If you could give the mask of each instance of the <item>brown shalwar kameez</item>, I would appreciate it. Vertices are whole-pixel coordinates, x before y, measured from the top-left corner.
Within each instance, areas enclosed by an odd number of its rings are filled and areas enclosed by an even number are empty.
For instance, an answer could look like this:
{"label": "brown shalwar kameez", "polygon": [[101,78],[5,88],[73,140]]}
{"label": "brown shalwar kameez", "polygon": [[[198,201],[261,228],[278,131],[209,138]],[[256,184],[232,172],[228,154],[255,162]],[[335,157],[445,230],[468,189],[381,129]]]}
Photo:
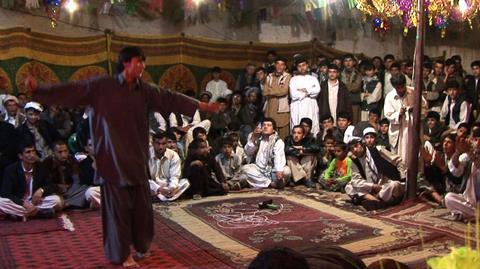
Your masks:
{"label": "brown shalwar kameez", "polygon": [[158,111],[165,117],[172,112],[177,112],[192,117],[198,107],[198,101],[180,94],[168,90],[158,89],[142,81],[138,80],[133,86],[129,87],[122,74],[114,77],[106,76],[80,82],[41,87],[33,93],[33,99],[43,104],[50,105],[55,104],[67,107],[80,106],[88,106],[92,108],[89,117],[95,157],[97,163],[96,180],[102,184],[102,211],[104,242],[104,249],[107,257],[111,262],[118,263],[124,262],[130,254],[130,243],[140,252],[148,251],[153,235],[153,216],[149,190],[147,169],[148,157],[148,142],[149,138],[148,117],[149,111]]}

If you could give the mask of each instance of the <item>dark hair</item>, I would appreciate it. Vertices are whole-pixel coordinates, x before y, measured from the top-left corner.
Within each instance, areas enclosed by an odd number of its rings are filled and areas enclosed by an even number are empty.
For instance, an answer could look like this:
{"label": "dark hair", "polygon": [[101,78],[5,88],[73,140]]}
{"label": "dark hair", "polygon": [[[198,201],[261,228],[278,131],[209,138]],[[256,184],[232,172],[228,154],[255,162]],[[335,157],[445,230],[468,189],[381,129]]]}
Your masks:
{"label": "dark hair", "polygon": [[233,147],[233,141],[227,137],[228,138],[223,138],[222,141],[222,147],[226,145],[229,145]]}
{"label": "dark hair", "polygon": [[460,88],[460,84],[454,79],[449,79],[447,82],[445,87],[447,90],[451,88],[459,89]]}
{"label": "dark hair", "polygon": [[299,125],[295,125],[294,127],[293,125],[292,132],[293,134],[293,129],[297,128],[302,130],[302,131],[305,135],[305,130],[303,126]]}
{"label": "dark hair", "polygon": [[429,111],[427,114],[426,118],[428,118],[426,119],[432,118],[438,121],[440,120],[440,114],[438,112],[434,111]]}
{"label": "dark hair", "polygon": [[388,124],[389,126],[389,120],[387,118],[383,118],[379,121],[379,125]]}
{"label": "dark hair", "polygon": [[339,71],[339,67],[335,64],[329,64],[328,67],[328,69],[333,69]]}
{"label": "dark hair", "polygon": [[276,122],[273,118],[269,117],[265,117],[262,122],[262,123],[267,122],[271,122],[273,126],[273,129],[276,130],[277,126]]}
{"label": "dark hair", "polygon": [[199,134],[205,134],[206,136],[207,132],[203,127],[197,127],[193,129],[192,134],[194,139],[196,139],[197,138]]}
{"label": "dark hair", "polygon": [[327,114],[323,115],[322,115],[320,119],[320,122],[322,122],[326,120],[331,120],[333,122],[334,120],[332,116],[333,115]]}
{"label": "dark hair", "polygon": [[375,59],[377,59],[381,61],[383,64],[383,61],[381,57],[379,56],[375,56],[371,59],[372,63]]}
{"label": "dark hair", "polygon": [[405,64],[407,68],[408,67],[413,67],[413,61],[409,60],[405,62],[407,63]]}
{"label": "dark hair", "polygon": [[343,61],[345,61],[347,59],[351,59],[355,61],[356,61],[356,59],[353,54],[348,53],[349,54],[345,54],[343,57]]}
{"label": "dark hair", "polygon": [[397,75],[390,78],[390,81],[393,87],[401,86],[405,86],[406,84],[406,80],[405,75],[401,74]]}
{"label": "dark hair", "polygon": [[272,54],[271,55],[277,56],[276,50],[275,49],[271,49],[269,50],[268,50],[266,54],[268,55]]}
{"label": "dark hair", "polygon": [[471,63],[471,68],[474,68],[476,66],[480,67],[480,60],[476,60]]}
{"label": "dark hair", "polygon": [[369,114],[374,114],[380,116],[381,114],[380,110],[377,108],[373,108],[369,110]]}
{"label": "dark hair", "polygon": [[196,138],[189,144],[188,148],[189,152],[189,156],[190,155],[192,150],[196,150],[197,149],[201,147],[199,146],[203,143],[206,143],[206,141]]}
{"label": "dark hair", "polygon": [[318,65],[318,67],[325,66],[327,66],[327,68],[330,64],[331,63],[327,60],[325,60],[321,61]]}
{"label": "dark hair", "polygon": [[174,132],[172,132],[168,131],[167,133],[166,131],[167,140],[177,141],[177,138]]}
{"label": "dark hair", "polygon": [[117,72],[119,73],[123,72],[124,68],[124,63],[126,62],[130,62],[132,58],[136,57],[141,58],[139,59],[145,62],[146,58],[141,48],[133,46],[128,46],[130,47],[125,47],[119,52],[118,57],[117,68]]}
{"label": "dark hair", "polygon": [[457,130],[461,128],[466,128],[467,130],[467,135],[468,135],[470,131],[470,127],[468,123],[464,122],[460,123],[457,127]]}
{"label": "dark hair", "polygon": [[456,134],[452,133],[449,133],[445,135],[442,138],[442,143],[445,139],[449,139],[455,142],[456,142]]}
{"label": "dark hair", "polygon": [[384,57],[384,61],[388,60],[389,59],[393,60],[394,62],[395,60],[395,59],[394,55],[390,54],[386,54]]}
{"label": "dark hair", "polygon": [[58,139],[60,140],[56,140],[52,143],[51,147],[53,150],[56,146],[60,146],[63,145],[67,146],[67,144],[65,140],[64,140]]}
{"label": "dark hair", "polygon": [[238,133],[236,132],[229,132],[227,136],[230,140],[234,141],[239,139],[240,137]]}
{"label": "dark hair", "polygon": [[255,74],[256,73],[260,71],[264,71],[262,72],[266,73],[266,69],[263,67],[259,67],[255,70]]}
{"label": "dark hair", "polygon": [[343,142],[340,141],[336,143],[335,146],[336,147],[340,148],[342,151],[346,152],[347,150],[347,145]]}
{"label": "dark hair", "polygon": [[454,59],[450,58],[451,59],[447,59],[445,62],[446,67],[447,66],[456,65],[456,63]]}
{"label": "dark hair", "polygon": [[226,98],[220,97],[215,101],[218,103],[222,103],[227,104],[228,103]]}
{"label": "dark hair", "polygon": [[424,68],[431,69],[433,68],[432,63],[430,62],[424,62],[422,67]]}
{"label": "dark hair", "polygon": [[462,60],[461,56],[457,54],[458,55],[453,55],[451,58],[452,60],[461,62]]}
{"label": "dark hair", "polygon": [[152,135],[152,140],[158,139],[160,140],[166,138],[167,138],[167,133],[165,132],[157,132]]}
{"label": "dark hair", "polygon": [[248,267],[248,269],[272,269],[276,268],[289,269],[306,269],[310,268],[305,257],[301,254],[289,248],[285,247],[274,247],[274,248],[260,251]]}
{"label": "dark hair", "polygon": [[214,66],[211,71],[211,73],[221,73],[222,71],[222,69],[218,66]]}
{"label": "dark hair", "polygon": [[399,63],[397,62],[393,62],[390,67],[390,70],[392,68],[396,68],[401,69],[401,67]]}
{"label": "dark hair", "polygon": [[350,122],[351,120],[351,116],[347,113],[343,111],[342,111],[338,113],[337,116],[337,122],[339,118],[348,119]]}
{"label": "dark hair", "polygon": [[336,140],[331,131],[330,129],[324,137],[323,140],[324,142],[328,140],[333,140],[336,144]]}
{"label": "dark hair", "polygon": [[286,65],[287,61],[287,58],[286,58],[282,56],[278,56],[277,58],[276,56],[275,63],[279,61],[284,62]]}
{"label": "dark hair", "polygon": [[434,61],[434,64],[440,64],[445,65],[445,61],[440,59],[438,59]]}
{"label": "dark hair", "polygon": [[363,65],[363,69],[366,71],[374,70],[375,68],[375,67],[372,62],[365,62],[361,65]]}
{"label": "dark hair", "polygon": [[26,148],[31,148],[35,149],[35,143],[33,141],[23,140],[17,144],[16,149],[18,154],[22,154]]}
{"label": "dark hair", "polygon": [[313,123],[312,120],[310,118],[306,117],[305,117],[300,120],[300,124],[304,123],[310,126],[311,128]]}

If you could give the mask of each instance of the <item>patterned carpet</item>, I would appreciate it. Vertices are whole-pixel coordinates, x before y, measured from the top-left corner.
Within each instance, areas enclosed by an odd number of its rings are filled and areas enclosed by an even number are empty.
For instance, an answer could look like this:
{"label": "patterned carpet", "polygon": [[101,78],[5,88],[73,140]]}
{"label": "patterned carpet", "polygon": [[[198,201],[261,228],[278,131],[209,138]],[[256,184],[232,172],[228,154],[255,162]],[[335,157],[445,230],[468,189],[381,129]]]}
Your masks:
{"label": "patterned carpet", "polygon": [[[149,259],[140,261],[141,268],[243,268],[262,248],[277,245],[286,245],[299,250],[317,245],[334,244],[347,248],[363,259],[367,265],[381,258],[391,258],[407,263],[413,268],[425,268],[425,258],[447,253],[452,246],[464,245],[465,224],[451,221],[447,211],[425,203],[404,204],[387,210],[371,213],[349,203],[343,194],[312,191],[299,187],[280,191],[271,189],[233,193],[226,196],[210,197],[197,201],[187,200],[171,203],[155,204],[155,237],[151,248],[153,256]],[[105,259],[103,255],[100,211],[68,212],[68,219],[71,223],[70,231],[62,227],[60,219],[31,221],[24,223],[15,223],[8,221],[0,221],[0,268],[116,268]],[[257,211],[256,203],[272,198],[281,208],[271,211]]]}
{"label": "patterned carpet", "polygon": [[28,222],[20,222],[8,220],[4,220],[0,221],[0,237],[4,236],[20,234],[32,234],[64,230],[62,218],[55,218],[57,219],[39,220],[32,220]]}
{"label": "patterned carpet", "polygon": [[[369,238],[376,236],[376,228],[345,220],[336,216],[301,204],[282,197],[264,196],[256,196],[245,198],[237,198],[193,204],[185,209],[192,215],[200,219],[211,227],[218,230],[227,236],[257,250],[269,248],[279,244],[283,244],[295,249],[314,247],[320,244],[344,244]],[[262,210],[258,209],[258,203],[272,198],[278,209],[272,210],[266,209]]]}
{"label": "patterned carpet", "polygon": [[[367,265],[381,258],[392,258],[406,263],[413,268],[426,268],[425,258],[449,253],[450,247],[464,245],[465,224],[449,220],[448,212],[444,209],[437,209],[427,203],[404,204],[385,211],[368,212],[350,203],[344,194],[321,192],[298,188],[279,191],[270,189],[242,192],[219,197],[210,197],[197,201],[188,200],[167,204],[157,204],[154,209],[166,219],[166,224],[184,234],[191,234],[208,245],[215,246],[227,255],[231,261],[240,266],[246,265],[257,253],[258,249],[275,245],[288,246],[299,250],[317,245],[334,244],[347,248],[362,258]],[[273,199],[276,204],[283,206],[283,210],[261,211],[256,209],[256,203],[267,199]]]}
{"label": "patterned carpet", "polygon": [[[79,213],[68,213],[75,231],[54,231],[31,234],[19,234],[0,237],[0,269],[12,268],[117,268],[122,267],[112,265],[105,259],[102,246],[101,218],[98,210]],[[212,255],[206,250],[201,248],[165,225],[161,220],[156,219],[155,224],[156,234],[151,249],[152,255],[149,259],[138,261],[142,268],[233,268]]]}

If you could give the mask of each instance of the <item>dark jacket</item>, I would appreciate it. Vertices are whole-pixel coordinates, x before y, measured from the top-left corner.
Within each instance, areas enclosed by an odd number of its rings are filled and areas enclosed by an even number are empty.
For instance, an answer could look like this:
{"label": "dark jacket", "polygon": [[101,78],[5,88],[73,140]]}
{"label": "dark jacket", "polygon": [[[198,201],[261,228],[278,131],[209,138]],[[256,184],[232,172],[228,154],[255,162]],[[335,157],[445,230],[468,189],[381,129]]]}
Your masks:
{"label": "dark jacket", "polygon": [[[23,205],[23,198],[27,190],[27,184],[26,186],[25,176],[22,165],[22,161],[17,161],[17,162],[9,166],[5,169],[4,178],[1,189],[1,197],[10,199],[15,203],[19,205]],[[39,168],[39,164],[38,162],[34,164],[33,171],[32,194],[40,188],[44,189],[43,197],[51,195],[54,191],[53,190],[53,186],[47,181],[45,176]]]}
{"label": "dark jacket", "polygon": [[306,137],[300,141],[297,146],[303,146],[303,154],[301,154],[299,150],[294,148],[295,143],[292,136],[290,134],[285,140],[285,152],[286,156],[292,156],[299,157],[303,155],[317,155],[320,151],[320,145],[317,144],[315,138],[311,136],[310,137]]}
{"label": "dark jacket", "polygon": [[79,173],[78,165],[75,160],[70,156],[65,163],[61,163],[55,160],[54,156],[48,156],[41,164],[41,168],[42,172],[45,176],[47,181],[53,184],[54,188],[54,192],[58,194],[64,194],[68,188],[76,181],[80,181],[78,177]]}
{"label": "dark jacket", "polygon": [[80,184],[90,186],[96,185],[94,182],[95,171],[93,167],[92,168],[93,160],[89,155],[88,157],[80,162],[79,163],[79,174]]}
{"label": "dark jacket", "polygon": [[477,82],[473,76],[468,76],[465,80],[465,86],[466,100],[470,103],[472,104],[472,111],[478,109],[479,105],[478,101],[479,97],[480,85],[480,79],[476,86],[475,83]]}
{"label": "dark jacket", "polygon": [[5,168],[17,160],[16,155],[15,143],[16,135],[15,129],[13,125],[5,122],[0,121],[0,186],[1,188],[3,173]]}
{"label": "dark jacket", "polygon": [[[347,113],[351,118],[352,114],[352,109],[349,98],[349,93],[346,86],[343,82],[339,81],[339,87],[337,97],[337,109],[336,113],[337,115],[342,112]],[[321,84],[321,89],[322,89],[317,97],[317,101],[319,109],[319,114],[321,118],[326,115],[332,115],[329,104],[329,98],[328,81],[326,81]]]}
{"label": "dark jacket", "polygon": [[193,176],[192,175],[190,168],[192,162],[198,160],[202,162],[206,170],[208,175],[214,175],[217,181],[221,183],[226,181],[225,177],[222,170],[220,166],[215,160],[213,156],[214,155],[209,154],[207,157],[197,156],[194,154],[189,154],[186,159],[184,165],[183,172],[183,176],[189,179]]}

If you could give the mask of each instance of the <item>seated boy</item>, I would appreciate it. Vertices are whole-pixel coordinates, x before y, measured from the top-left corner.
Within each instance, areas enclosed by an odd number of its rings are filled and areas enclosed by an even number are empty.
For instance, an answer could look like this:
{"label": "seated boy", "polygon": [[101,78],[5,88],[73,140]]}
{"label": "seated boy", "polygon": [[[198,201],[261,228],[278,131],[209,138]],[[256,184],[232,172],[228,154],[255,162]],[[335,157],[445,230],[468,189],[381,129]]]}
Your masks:
{"label": "seated boy", "polygon": [[330,163],[328,168],[324,172],[319,181],[322,188],[328,191],[339,191],[344,192],[344,189],[347,183],[350,181],[352,173],[352,160],[347,156],[348,152],[346,144],[342,142],[338,142],[335,146],[335,157]]}

